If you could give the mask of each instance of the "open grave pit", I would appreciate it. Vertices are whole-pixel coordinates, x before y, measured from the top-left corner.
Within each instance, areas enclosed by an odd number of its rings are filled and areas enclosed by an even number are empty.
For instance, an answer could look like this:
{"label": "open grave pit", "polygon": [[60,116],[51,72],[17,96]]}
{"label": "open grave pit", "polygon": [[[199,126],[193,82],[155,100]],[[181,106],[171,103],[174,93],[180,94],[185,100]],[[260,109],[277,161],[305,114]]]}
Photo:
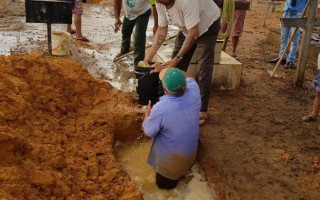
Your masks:
{"label": "open grave pit", "polygon": [[90,76],[85,68],[73,61],[54,57],[49,57],[34,53],[21,56],[16,55],[0,56],[0,183],[0,197],[7,199],[142,199],[142,194],[127,174],[116,161],[113,152],[114,140],[129,140],[137,137],[141,132],[141,108],[135,104],[131,95],[113,88],[110,84],[94,78]]}

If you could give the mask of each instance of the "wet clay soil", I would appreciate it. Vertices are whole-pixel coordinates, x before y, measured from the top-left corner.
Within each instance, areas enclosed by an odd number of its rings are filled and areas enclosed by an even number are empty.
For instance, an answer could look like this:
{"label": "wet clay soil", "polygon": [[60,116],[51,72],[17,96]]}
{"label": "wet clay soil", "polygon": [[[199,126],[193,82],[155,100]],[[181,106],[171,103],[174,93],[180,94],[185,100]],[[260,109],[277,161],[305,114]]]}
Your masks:
{"label": "wet clay soil", "polygon": [[12,55],[8,57],[0,56],[0,192],[1,199],[99,199],[142,199],[141,193],[116,161],[113,152],[114,140],[135,138],[140,127],[141,119],[140,110],[138,106],[131,102],[130,97],[125,93],[117,90],[107,83],[90,76],[85,68],[73,61],[31,53],[24,56]]}
{"label": "wet clay soil", "polygon": [[[243,66],[241,85],[239,89],[227,91],[213,91],[210,102],[208,124],[201,128],[200,136],[201,146],[199,156],[199,160],[210,181],[216,185],[215,190],[220,199],[249,200],[274,199],[272,200],[301,199],[316,200],[320,199],[320,133],[317,129],[319,122],[308,123],[302,122],[301,117],[311,112],[315,93],[311,86],[312,80],[317,73],[316,57],[309,60],[306,67],[304,84],[302,88],[294,85],[295,70],[285,70],[280,66],[280,73],[284,74],[282,78],[270,78],[266,69],[275,67],[268,63],[269,59],[276,58],[279,51],[279,46],[273,46],[265,39],[269,28],[279,28],[282,12],[269,12],[265,27],[262,26],[266,5],[258,4],[254,0],[251,11],[247,11],[243,35],[240,40],[237,50],[238,57]],[[231,54],[231,41],[228,42],[227,53]]]}
{"label": "wet clay soil", "polygon": [[[41,56],[37,54],[22,56],[1,57],[0,64],[0,132],[0,198],[11,199],[61,199],[65,197],[76,199],[133,199],[142,197],[125,172],[118,167],[112,152],[113,136],[124,132],[129,134],[117,138],[136,136],[135,130],[140,130],[139,112],[137,107],[126,94],[118,91],[106,83],[93,78],[86,73],[84,69],[74,62]],[[315,60],[309,60],[306,67],[304,87],[296,87],[294,83],[295,70],[280,69],[284,76],[280,78],[270,78],[266,69],[272,66],[266,61],[277,56],[279,47],[270,45],[266,39],[268,28],[279,28],[281,13],[270,11],[265,27],[261,27],[266,6],[255,1],[247,13],[244,30],[238,46],[238,57],[243,66],[241,85],[237,90],[212,91],[208,112],[209,116],[208,123],[200,129],[200,145],[198,159],[219,199],[245,200],[262,199],[305,199],[316,200],[320,199],[320,133],[317,129],[318,123],[303,123],[300,118],[311,111],[314,94],[310,84],[317,71]],[[72,56],[67,58],[75,60],[87,68],[90,74],[96,77],[112,77],[112,73],[101,76],[106,71],[97,64],[97,54],[92,55],[92,51],[97,49],[106,55],[105,62],[110,62],[117,51],[120,37],[110,33],[111,29],[106,28],[105,31],[97,31],[86,24],[84,19],[83,33],[94,41],[89,44],[76,43],[80,48],[72,52]],[[7,26],[13,30],[23,28],[24,24],[16,21],[17,15],[16,8],[11,12],[1,13],[0,28]],[[43,55],[46,51],[46,41],[40,41],[35,49]],[[110,7],[112,0],[100,3],[101,10]],[[85,9],[93,8],[97,9],[96,5],[86,4]],[[123,121],[138,121],[129,125]],[[109,35],[107,44],[101,42]],[[228,44],[227,53],[231,53],[230,44]],[[19,48],[23,54],[30,51]],[[90,12],[83,17],[90,18]],[[118,37],[117,41],[110,39]],[[123,128],[120,132],[117,127]]]}

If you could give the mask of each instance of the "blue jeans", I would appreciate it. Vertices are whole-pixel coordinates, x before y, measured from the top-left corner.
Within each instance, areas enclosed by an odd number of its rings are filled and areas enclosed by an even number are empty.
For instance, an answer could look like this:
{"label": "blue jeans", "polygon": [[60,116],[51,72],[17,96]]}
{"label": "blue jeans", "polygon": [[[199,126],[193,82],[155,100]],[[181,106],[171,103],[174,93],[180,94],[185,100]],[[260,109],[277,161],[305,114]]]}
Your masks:
{"label": "blue jeans", "polygon": [[[291,36],[295,28],[296,27],[283,27],[281,23],[280,29],[281,27],[281,31],[280,48],[279,57],[281,57],[282,53],[283,53],[288,42],[289,37]],[[293,62],[296,57],[296,52],[298,47],[300,36],[300,28],[298,28],[295,35],[292,40],[289,52],[289,55],[285,54],[284,58],[288,59],[287,60],[287,62]],[[287,11],[283,13],[283,18],[300,18],[301,14],[301,12],[293,11]]]}

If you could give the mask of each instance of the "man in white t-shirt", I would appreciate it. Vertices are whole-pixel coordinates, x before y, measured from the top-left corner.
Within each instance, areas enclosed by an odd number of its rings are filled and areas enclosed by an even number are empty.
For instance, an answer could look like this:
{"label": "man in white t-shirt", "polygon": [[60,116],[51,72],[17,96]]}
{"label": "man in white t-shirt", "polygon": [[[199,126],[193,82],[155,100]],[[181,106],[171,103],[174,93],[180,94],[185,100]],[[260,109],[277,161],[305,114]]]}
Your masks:
{"label": "man in white t-shirt", "polygon": [[123,20],[123,25],[120,19],[121,5],[122,0],[114,0],[114,5],[115,21],[114,25],[116,31],[120,30],[120,26],[122,25],[122,36],[121,51],[115,56],[118,57],[129,52],[130,48],[131,38],[134,26],[135,27],[134,44],[134,64],[136,67],[138,63],[144,59],[145,53],[146,33],[149,17],[151,14],[151,4],[152,6],[152,10],[154,18],[154,27],[153,29],[154,35],[156,31],[158,26],[157,13],[155,6],[155,0],[124,0],[123,5],[125,13]]}
{"label": "man in white t-shirt", "polygon": [[175,67],[187,71],[188,66],[195,50],[197,48],[198,56],[198,64],[197,68],[198,78],[198,82],[201,94],[201,105],[199,125],[203,125],[207,117],[207,111],[212,82],[212,76],[214,60],[214,50],[220,27],[220,10],[213,0],[156,0],[156,6],[158,14],[158,30],[154,39],[153,44],[148,54],[143,61],[150,62],[157,51],[163,43],[167,34],[168,28],[168,24],[172,24],[178,27],[180,31],[176,39],[172,57],[172,59],[165,63],[168,67]]}

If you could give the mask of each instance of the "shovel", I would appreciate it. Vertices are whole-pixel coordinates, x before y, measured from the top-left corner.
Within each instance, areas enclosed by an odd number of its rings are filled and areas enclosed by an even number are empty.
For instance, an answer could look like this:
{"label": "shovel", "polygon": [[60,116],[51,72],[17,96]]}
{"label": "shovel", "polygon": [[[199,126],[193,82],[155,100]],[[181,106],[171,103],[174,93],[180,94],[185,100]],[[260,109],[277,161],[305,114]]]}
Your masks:
{"label": "shovel", "polygon": [[[134,51],[131,51],[127,53],[122,55],[115,58],[114,58],[113,62],[117,62],[125,57],[128,57],[126,56],[130,55],[134,53]],[[176,35],[166,38],[164,42],[165,42],[172,39],[176,37],[178,35]],[[151,47],[153,45],[151,44],[149,45],[148,45],[144,48],[146,49]]]}

